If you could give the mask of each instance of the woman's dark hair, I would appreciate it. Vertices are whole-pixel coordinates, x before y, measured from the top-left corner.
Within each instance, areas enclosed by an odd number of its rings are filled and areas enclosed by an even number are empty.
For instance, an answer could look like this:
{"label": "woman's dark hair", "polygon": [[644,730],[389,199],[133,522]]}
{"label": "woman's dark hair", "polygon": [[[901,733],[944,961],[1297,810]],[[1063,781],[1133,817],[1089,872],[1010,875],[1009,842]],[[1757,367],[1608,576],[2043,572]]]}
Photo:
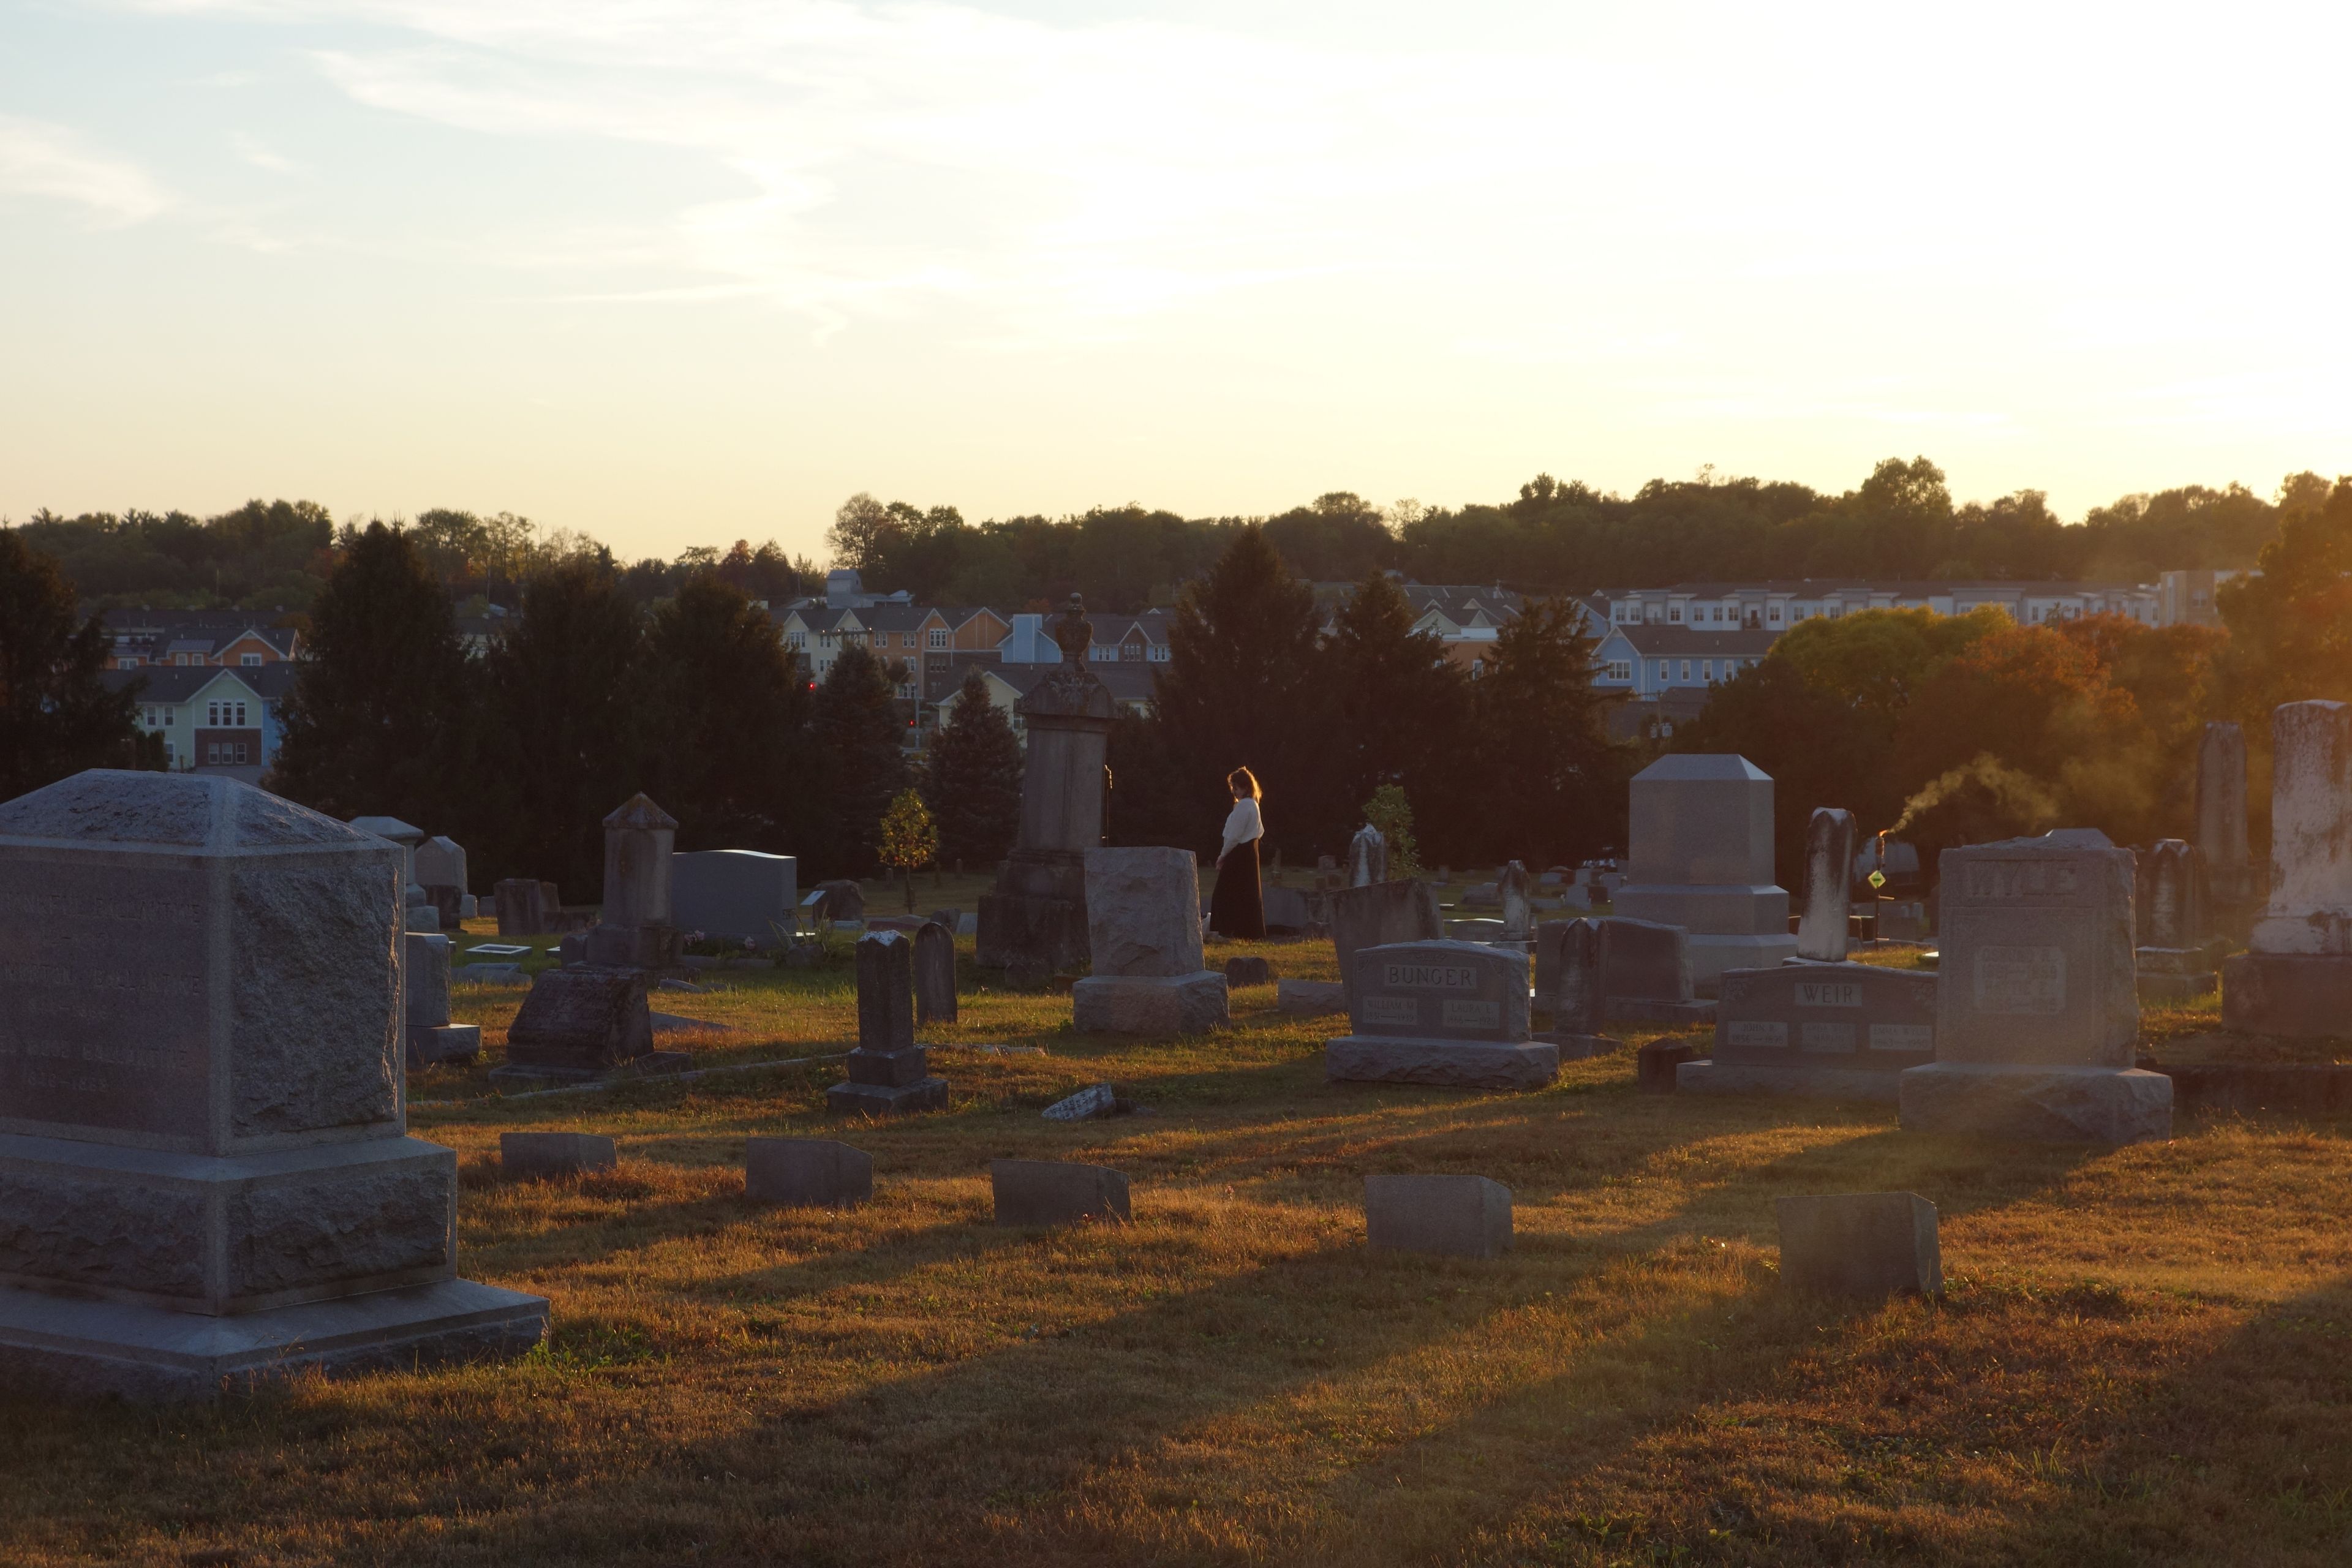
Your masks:
{"label": "woman's dark hair", "polygon": [[1228,775],[1227,783],[1231,791],[1237,799],[1245,795],[1252,800],[1261,800],[1262,795],[1258,783],[1249,769],[1244,766],[1237,769]]}

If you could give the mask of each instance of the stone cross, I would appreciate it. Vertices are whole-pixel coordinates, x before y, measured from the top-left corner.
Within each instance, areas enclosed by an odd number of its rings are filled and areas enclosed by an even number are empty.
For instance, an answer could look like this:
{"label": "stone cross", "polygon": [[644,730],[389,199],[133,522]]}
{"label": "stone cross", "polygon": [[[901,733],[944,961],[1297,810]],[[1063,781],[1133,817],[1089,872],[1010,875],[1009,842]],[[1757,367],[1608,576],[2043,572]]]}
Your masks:
{"label": "stone cross", "polygon": [[1809,822],[1805,847],[1804,904],[1800,917],[1797,956],[1821,962],[1843,962],[1848,954],[1852,872],[1855,841],[1855,822],[1851,811],[1824,807],[1814,810]]}

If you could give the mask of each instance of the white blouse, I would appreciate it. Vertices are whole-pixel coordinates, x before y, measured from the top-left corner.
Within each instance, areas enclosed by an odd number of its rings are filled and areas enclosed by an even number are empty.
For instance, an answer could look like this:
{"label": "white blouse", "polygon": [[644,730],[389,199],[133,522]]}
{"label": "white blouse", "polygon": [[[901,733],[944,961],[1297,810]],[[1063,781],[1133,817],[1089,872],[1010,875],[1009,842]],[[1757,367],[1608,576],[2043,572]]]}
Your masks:
{"label": "white blouse", "polygon": [[1237,846],[1262,837],[1263,828],[1258,805],[1255,799],[1244,798],[1235,802],[1224,824],[1220,858]]}

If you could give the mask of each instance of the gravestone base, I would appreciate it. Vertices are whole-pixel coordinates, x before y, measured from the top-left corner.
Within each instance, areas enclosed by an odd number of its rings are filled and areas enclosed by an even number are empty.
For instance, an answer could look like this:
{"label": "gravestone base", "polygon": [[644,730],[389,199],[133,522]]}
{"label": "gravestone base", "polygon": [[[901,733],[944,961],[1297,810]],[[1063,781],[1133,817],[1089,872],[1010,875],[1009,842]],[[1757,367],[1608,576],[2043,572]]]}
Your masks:
{"label": "gravestone base", "polygon": [[1701,997],[1713,996],[1726,971],[1743,968],[1774,967],[1797,955],[1797,938],[1793,935],[1712,935],[1692,932],[1687,939],[1694,987]]}
{"label": "gravestone base", "polygon": [[1658,998],[1608,996],[1604,1005],[1605,1014],[1612,1021],[1654,1023],[1677,1028],[1708,1026],[1716,1022],[1717,1005],[1714,1000],[1675,1001]]}
{"label": "gravestone base", "polygon": [[1897,1103],[1900,1072],[1793,1066],[1780,1067],[1719,1063],[1710,1058],[1681,1063],[1675,1070],[1676,1092],[1742,1096],[1779,1095],[1801,1098]]}
{"label": "gravestone base", "polygon": [[2352,955],[2279,954],[2249,952],[2231,956],[2221,967],[2223,1027],[2242,1032],[2293,1037],[2352,1037]]}
{"label": "gravestone base", "polygon": [[688,1070],[692,1065],[692,1054],[681,1051],[653,1050],[609,1066],[584,1066],[511,1062],[490,1070],[487,1078],[494,1086],[520,1090],[656,1077]]}
{"label": "gravestone base", "polygon": [[1328,1082],[1389,1082],[1483,1089],[1528,1089],[1542,1088],[1556,1079],[1559,1052],[1549,1042],[1492,1042],[1349,1035],[1327,1041],[1325,1058]]}
{"label": "gravestone base", "polygon": [[1078,980],[1072,988],[1074,1027],[1081,1033],[1113,1033],[1158,1037],[1204,1033],[1230,1021],[1230,1002],[1226,978],[1221,972],[1204,970],[1192,974],[1171,976],[1092,976]]}
{"label": "gravestone base", "polygon": [[2136,990],[2142,1004],[2174,1005],[2212,994],[2218,985],[2218,977],[2214,973],[2183,973],[2141,970],[2136,973]]}
{"label": "gravestone base", "polygon": [[2145,1070],[2078,1066],[1938,1062],[1904,1070],[1898,1077],[1899,1122],[1904,1131],[1989,1135],[2019,1142],[2120,1144],[2169,1139],[2172,1122],[2172,1085],[2168,1077]]}
{"label": "gravestone base", "polygon": [[936,1076],[923,1078],[910,1084],[894,1085],[846,1082],[832,1086],[827,1091],[827,1107],[830,1114],[879,1117],[919,1113],[948,1107],[948,1080]]}
{"label": "gravestone base", "polygon": [[1283,978],[1276,982],[1277,1008],[1284,1013],[1311,1016],[1346,1014],[1347,1010],[1345,985],[1339,984]]}
{"label": "gravestone base", "polygon": [[1536,1042],[1553,1046],[1559,1061],[1585,1059],[1622,1049],[1622,1042],[1611,1037],[1552,1030],[1536,1032],[1530,1037]]}
{"label": "gravestone base", "polygon": [[77,1299],[0,1286],[0,1386],[79,1397],[110,1395],[139,1403],[208,1399],[227,1387],[244,1388],[319,1369],[331,1375],[406,1368],[424,1363],[508,1358],[526,1353],[544,1337],[548,1310],[546,1299],[463,1279],[215,1317],[143,1303]]}
{"label": "gravestone base", "polygon": [[472,1025],[406,1026],[405,1036],[406,1063],[412,1069],[447,1061],[472,1060],[478,1056],[480,1046],[480,1026]]}

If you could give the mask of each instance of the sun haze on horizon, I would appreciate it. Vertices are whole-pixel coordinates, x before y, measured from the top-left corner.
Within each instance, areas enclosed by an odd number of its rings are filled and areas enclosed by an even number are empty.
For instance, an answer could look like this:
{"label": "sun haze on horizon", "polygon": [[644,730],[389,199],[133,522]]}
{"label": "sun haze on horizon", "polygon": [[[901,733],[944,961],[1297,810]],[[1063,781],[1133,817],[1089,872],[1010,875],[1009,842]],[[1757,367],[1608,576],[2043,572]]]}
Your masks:
{"label": "sun haze on horizon", "polygon": [[1789,16],[1731,5],[948,3],[676,0],[36,0],[0,19],[0,510],[228,509],[252,495],[316,498],[342,516],[448,506],[522,512],[639,555],[742,534],[814,552],[838,500],[863,489],[982,517],[1139,501],[1196,515],[1275,511],[1333,489],[1447,504],[1504,498],[1538,468],[1617,489],[1701,467],[1846,489],[1889,453],[1931,455],[1964,499],[2039,488],[2069,517],[2127,491],[2352,468],[2352,406],[2331,188],[2342,139],[2328,115],[2346,17],[2285,7],[2105,13],[2006,4],[1911,12],[1835,5]]}

